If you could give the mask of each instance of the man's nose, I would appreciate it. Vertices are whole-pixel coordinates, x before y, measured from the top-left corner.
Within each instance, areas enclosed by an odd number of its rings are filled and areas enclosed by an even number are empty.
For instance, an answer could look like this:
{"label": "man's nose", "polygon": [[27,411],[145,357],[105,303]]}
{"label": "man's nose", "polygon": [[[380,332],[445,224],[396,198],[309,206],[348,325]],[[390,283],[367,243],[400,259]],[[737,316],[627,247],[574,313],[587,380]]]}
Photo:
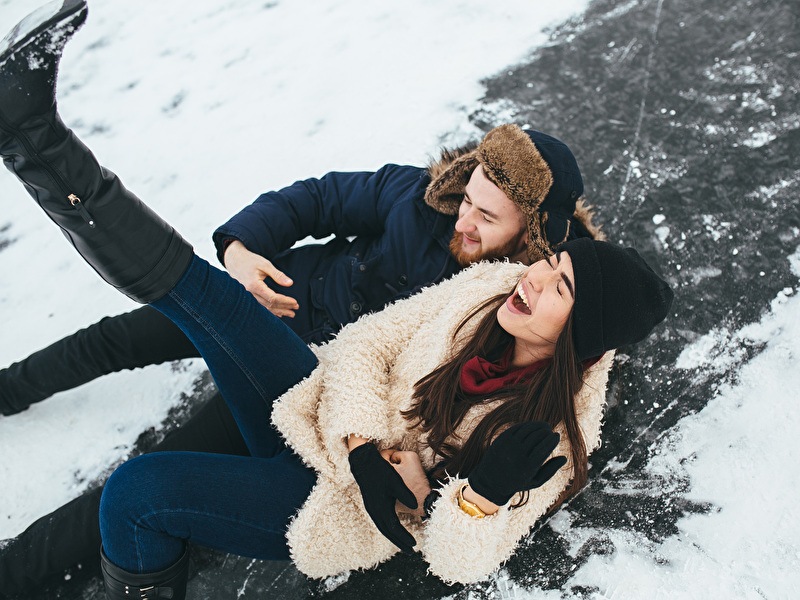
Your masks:
{"label": "man's nose", "polygon": [[462,216],[460,216],[456,223],[455,229],[459,232],[463,233],[468,232],[475,230],[474,220],[472,217],[472,211],[468,211]]}

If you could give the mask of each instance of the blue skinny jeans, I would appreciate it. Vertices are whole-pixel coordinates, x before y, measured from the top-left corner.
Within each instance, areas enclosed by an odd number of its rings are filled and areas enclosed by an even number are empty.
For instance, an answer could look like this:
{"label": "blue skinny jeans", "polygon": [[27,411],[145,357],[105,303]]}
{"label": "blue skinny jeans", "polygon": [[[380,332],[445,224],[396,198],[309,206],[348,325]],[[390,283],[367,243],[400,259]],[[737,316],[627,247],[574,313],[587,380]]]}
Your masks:
{"label": "blue skinny jeans", "polygon": [[161,571],[179,559],[188,541],[235,554],[262,559],[289,559],[285,534],[289,520],[303,504],[316,481],[316,475],[284,443],[270,421],[273,401],[312,372],[318,360],[298,336],[260,304],[238,282],[197,256],[172,291],[151,305],[175,322],[201,352],[214,379],[231,410],[252,456],[248,457],[191,452],[164,452],[142,455],[121,465],[110,477],[103,492],[100,507],[100,528],[105,555],[116,565],[135,574]]}

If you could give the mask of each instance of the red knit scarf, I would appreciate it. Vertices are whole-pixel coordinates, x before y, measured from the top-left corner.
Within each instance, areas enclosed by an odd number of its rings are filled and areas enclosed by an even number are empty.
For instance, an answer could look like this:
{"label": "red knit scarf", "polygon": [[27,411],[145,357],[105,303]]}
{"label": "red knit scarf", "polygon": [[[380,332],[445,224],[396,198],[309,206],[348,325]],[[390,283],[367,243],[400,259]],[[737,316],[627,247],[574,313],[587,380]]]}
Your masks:
{"label": "red knit scarf", "polygon": [[522,367],[511,367],[510,362],[513,348],[510,348],[496,364],[477,355],[466,362],[462,370],[460,376],[461,389],[467,394],[474,395],[488,395],[504,387],[526,382],[538,371],[550,363],[550,358]]}

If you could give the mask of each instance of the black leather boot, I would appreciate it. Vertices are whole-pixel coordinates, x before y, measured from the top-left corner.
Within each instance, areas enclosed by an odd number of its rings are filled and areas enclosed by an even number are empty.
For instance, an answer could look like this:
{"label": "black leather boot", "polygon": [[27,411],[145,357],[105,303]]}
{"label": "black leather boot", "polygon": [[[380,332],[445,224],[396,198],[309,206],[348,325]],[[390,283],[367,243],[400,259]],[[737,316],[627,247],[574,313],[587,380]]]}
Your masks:
{"label": "black leather boot", "polygon": [[188,576],[189,557],[187,549],[179,560],[168,568],[156,573],[146,574],[135,574],[124,570],[111,563],[101,548],[101,565],[107,598],[111,600],[154,600],[158,599],[171,600],[184,600],[186,595],[186,587]]}
{"label": "black leather boot", "polygon": [[175,285],[187,268],[193,256],[192,248],[177,232],[124,187],[117,176],[101,167],[89,149],[65,126],[56,112],[54,83],[63,46],[85,19],[87,9],[84,0],[66,0],[45,12],[41,9],[21,22],[8,36],[5,49],[0,52],[0,153],[7,168],[15,174],[44,211],[59,227],[78,252],[107,282],[138,302],[148,303],[162,297]]}
{"label": "black leather boot", "polygon": [[25,410],[31,405],[64,390],[71,389],[109,373],[187,358],[199,357],[200,353],[177,326],[151,306],[143,306],[131,312],[103,319],[34,353],[20,361],[0,370],[0,415],[9,416]]}

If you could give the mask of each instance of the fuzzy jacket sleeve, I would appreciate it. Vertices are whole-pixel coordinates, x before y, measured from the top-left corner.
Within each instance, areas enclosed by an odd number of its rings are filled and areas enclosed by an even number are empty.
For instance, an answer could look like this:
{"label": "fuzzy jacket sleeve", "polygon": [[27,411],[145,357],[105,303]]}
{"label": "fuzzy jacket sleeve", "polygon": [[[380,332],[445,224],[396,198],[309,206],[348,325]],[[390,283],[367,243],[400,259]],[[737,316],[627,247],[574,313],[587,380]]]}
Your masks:
{"label": "fuzzy jacket sleeve", "polygon": [[[440,489],[441,495],[434,505],[420,549],[429,566],[429,571],[448,583],[471,583],[487,577],[511,556],[521,541],[536,523],[557,500],[570,481],[572,469],[570,462],[542,486],[531,491],[527,504],[513,510],[504,505],[496,514],[480,519],[469,516],[458,507],[457,494],[465,479],[451,479]],[[607,380],[614,353],[608,352],[586,372],[583,388],[576,399],[576,411],[588,454],[599,446]],[[569,457],[570,447],[562,432],[562,439],[552,456],[563,455]]]}

